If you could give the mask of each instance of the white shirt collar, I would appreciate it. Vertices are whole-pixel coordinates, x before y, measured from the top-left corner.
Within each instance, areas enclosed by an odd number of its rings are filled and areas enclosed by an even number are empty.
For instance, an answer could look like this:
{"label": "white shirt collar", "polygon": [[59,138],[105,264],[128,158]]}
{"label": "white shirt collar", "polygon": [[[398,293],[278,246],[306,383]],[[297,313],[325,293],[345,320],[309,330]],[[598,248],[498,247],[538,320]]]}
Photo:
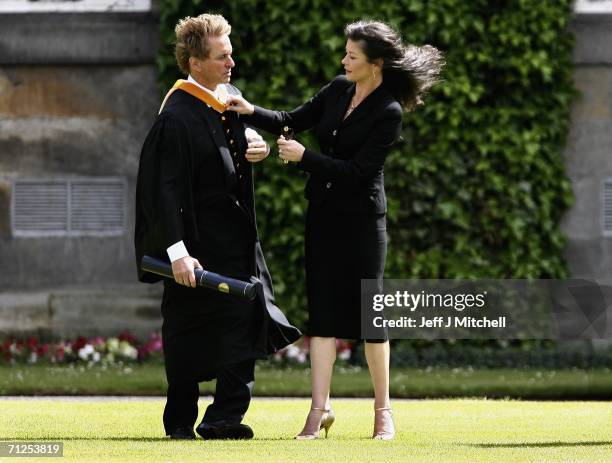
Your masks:
{"label": "white shirt collar", "polygon": [[219,88],[223,86],[223,84],[218,85],[214,92],[213,91],[204,86],[199,83],[190,75],[189,74],[187,81],[192,83],[196,85],[213,96],[217,99],[221,100],[223,99],[224,101],[224,96],[228,94],[225,88]]}

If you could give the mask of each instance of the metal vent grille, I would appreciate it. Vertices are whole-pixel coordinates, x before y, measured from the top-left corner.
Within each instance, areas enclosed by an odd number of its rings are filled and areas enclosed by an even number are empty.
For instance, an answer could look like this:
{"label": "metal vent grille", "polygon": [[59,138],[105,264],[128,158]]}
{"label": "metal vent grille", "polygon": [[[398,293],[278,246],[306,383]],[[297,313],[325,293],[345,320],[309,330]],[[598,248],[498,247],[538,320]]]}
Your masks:
{"label": "metal vent grille", "polygon": [[66,234],[68,221],[68,191],[66,182],[46,181],[19,181],[14,184],[13,193],[13,210],[12,214],[14,231],[19,231],[26,235],[39,234]]}
{"label": "metal vent grille", "polygon": [[601,220],[602,228],[602,232],[604,236],[612,237],[612,178],[608,178],[603,181],[602,188],[602,206],[601,210],[602,212]]}
{"label": "metal vent grille", "polygon": [[120,233],[123,229],[125,216],[124,205],[124,182],[115,181],[93,182],[87,181],[73,181],[70,186],[71,204],[71,231],[76,232],[116,232]]}
{"label": "metal vent grille", "polygon": [[30,237],[53,236],[79,236],[83,235],[104,236],[123,235],[126,220],[125,181],[121,178],[72,178],[70,179],[19,179],[14,182],[12,200],[12,227],[14,236]]}

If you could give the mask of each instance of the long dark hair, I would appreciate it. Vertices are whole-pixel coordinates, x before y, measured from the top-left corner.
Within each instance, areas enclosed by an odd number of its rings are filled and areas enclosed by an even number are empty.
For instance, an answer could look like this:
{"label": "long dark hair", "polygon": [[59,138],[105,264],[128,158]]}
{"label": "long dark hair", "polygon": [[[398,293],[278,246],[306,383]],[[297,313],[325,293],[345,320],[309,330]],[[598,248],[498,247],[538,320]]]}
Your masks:
{"label": "long dark hair", "polygon": [[382,58],[383,84],[406,109],[411,110],[415,105],[424,103],[422,99],[431,87],[440,81],[440,72],[445,63],[442,52],[430,45],[419,46],[403,44],[401,38],[397,32],[388,25],[379,21],[363,20],[346,25],[345,34],[348,39],[357,42],[361,42],[361,47],[369,62],[373,63]]}

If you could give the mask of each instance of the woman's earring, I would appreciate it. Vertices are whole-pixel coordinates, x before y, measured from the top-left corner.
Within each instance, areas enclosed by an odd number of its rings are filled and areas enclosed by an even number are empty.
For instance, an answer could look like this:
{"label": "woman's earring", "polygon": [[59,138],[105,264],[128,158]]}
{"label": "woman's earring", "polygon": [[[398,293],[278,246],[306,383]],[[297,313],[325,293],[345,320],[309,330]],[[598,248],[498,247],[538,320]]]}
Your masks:
{"label": "woman's earring", "polygon": [[374,81],[376,79],[375,68],[373,68],[373,72],[372,77]]}

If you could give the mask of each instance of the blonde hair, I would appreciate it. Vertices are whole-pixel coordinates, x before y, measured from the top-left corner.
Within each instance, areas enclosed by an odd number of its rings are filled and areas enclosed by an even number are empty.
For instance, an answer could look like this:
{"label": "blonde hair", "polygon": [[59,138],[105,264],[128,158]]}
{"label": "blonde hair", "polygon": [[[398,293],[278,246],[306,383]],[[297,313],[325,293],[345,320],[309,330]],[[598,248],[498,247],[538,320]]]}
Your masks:
{"label": "blonde hair", "polygon": [[200,59],[204,59],[208,57],[210,50],[208,39],[211,37],[216,37],[231,34],[231,27],[227,21],[223,16],[215,14],[202,14],[196,17],[185,17],[178,22],[175,28],[176,41],[175,46],[175,56],[179,69],[186,75],[190,74],[189,58],[193,56]]}

